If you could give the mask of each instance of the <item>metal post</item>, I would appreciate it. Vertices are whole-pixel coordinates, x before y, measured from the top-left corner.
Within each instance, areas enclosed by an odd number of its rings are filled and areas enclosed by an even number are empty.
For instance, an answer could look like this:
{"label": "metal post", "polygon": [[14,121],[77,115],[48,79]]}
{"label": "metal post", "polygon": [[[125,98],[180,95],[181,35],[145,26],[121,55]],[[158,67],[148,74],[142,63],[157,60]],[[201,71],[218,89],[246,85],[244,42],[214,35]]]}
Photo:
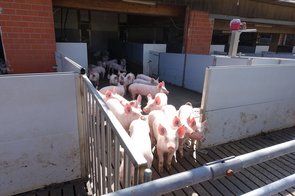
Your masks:
{"label": "metal post", "polygon": [[239,31],[232,31],[230,41],[230,46],[228,55],[232,57],[236,56],[239,43],[239,40],[241,32]]}
{"label": "metal post", "polygon": [[283,155],[295,152],[295,140],[283,143],[273,146],[249,153],[235,157],[234,156],[230,157],[220,160],[208,163],[204,166],[184,172],[176,174],[145,183],[132,187],[127,188],[110,194],[108,195],[130,195],[132,192],[132,195],[159,195],[167,193],[195,184],[227,175],[229,176],[241,170],[250,166],[255,165],[267,161]]}
{"label": "metal post", "polygon": [[246,29],[244,30],[236,30],[232,31],[231,36],[230,42],[230,46],[228,54],[228,56],[234,57],[236,56],[239,43],[239,40],[241,33],[246,32],[255,32],[258,30],[254,29]]}

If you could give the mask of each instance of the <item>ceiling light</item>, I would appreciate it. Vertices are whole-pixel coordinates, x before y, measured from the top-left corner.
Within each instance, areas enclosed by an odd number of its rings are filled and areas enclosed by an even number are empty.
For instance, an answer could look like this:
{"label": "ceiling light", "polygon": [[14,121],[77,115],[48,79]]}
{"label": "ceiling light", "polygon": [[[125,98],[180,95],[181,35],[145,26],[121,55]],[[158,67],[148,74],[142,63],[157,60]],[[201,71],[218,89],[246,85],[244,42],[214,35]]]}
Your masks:
{"label": "ceiling light", "polygon": [[147,1],[133,0],[121,0],[124,2],[133,3],[139,4],[150,5],[154,5],[152,6],[156,5],[156,2],[151,1]]}

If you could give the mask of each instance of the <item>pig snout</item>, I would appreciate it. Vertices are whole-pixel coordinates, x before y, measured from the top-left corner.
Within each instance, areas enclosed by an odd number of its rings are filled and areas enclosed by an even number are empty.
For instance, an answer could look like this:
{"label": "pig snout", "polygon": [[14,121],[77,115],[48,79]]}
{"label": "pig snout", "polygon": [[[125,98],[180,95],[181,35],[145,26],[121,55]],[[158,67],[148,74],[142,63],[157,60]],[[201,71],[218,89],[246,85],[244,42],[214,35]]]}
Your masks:
{"label": "pig snout", "polygon": [[143,108],[143,111],[146,113],[148,113],[148,109],[147,108]]}
{"label": "pig snout", "polygon": [[169,147],[168,148],[168,152],[174,152],[174,150],[175,148],[171,146]]}

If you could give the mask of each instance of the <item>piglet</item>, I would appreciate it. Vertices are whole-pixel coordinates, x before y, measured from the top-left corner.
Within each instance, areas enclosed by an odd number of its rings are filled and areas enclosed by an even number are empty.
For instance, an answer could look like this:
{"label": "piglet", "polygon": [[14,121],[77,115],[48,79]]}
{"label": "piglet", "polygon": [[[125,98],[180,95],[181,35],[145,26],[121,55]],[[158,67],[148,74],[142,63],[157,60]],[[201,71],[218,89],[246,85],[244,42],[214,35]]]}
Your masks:
{"label": "piglet", "polygon": [[147,96],[149,93],[154,98],[157,93],[162,92],[166,94],[170,93],[169,92],[165,87],[165,85],[164,81],[162,81],[156,86],[147,85],[143,84],[135,83],[131,84],[128,89],[133,99],[138,95]]}
{"label": "piglet", "polygon": [[150,85],[154,85],[154,86],[158,84],[159,82],[156,80],[152,78],[152,79],[148,81],[143,79],[138,79],[140,78],[136,79],[135,78],[134,83],[138,83]]}
{"label": "piglet", "polygon": [[129,104],[123,105],[119,100],[112,98],[111,98],[106,101],[106,103],[107,105],[122,125],[124,129],[128,132],[129,128],[130,125],[132,121],[141,117],[142,116],[141,111],[141,110],[136,108]]}
{"label": "piglet", "polygon": [[116,93],[122,96],[126,95],[125,94],[125,88],[124,86],[119,84],[118,86],[112,86],[114,85],[104,87],[99,90],[100,93],[105,94],[108,90],[114,93]]}
{"label": "piglet", "polygon": [[136,77],[136,79],[142,79],[147,81],[151,81],[152,79],[158,82],[159,82],[159,78],[157,79],[156,80],[144,74],[138,74]]}
{"label": "piglet", "polygon": [[130,73],[127,74],[124,79],[124,85],[127,86],[128,86],[134,82],[135,78],[134,74],[130,72]]}
{"label": "piglet", "polygon": [[119,83],[119,79],[117,75],[113,74],[109,76],[108,77],[110,86],[111,85],[118,85]]}
{"label": "piglet", "polygon": [[[130,136],[134,143],[137,149],[144,157],[147,161],[147,168],[151,168],[152,163],[153,159],[153,154],[151,149],[150,130],[147,120],[142,119],[138,119],[133,121],[132,122],[129,129]],[[124,158],[122,160],[119,171],[119,176],[121,183],[123,179],[123,176]],[[131,179],[135,178],[134,177],[134,167],[131,163]]]}
{"label": "piglet", "polygon": [[193,144],[195,140],[196,141],[200,144],[205,141],[204,133],[205,132],[200,129],[202,124],[198,122],[197,121],[193,114],[193,107],[189,104],[185,104],[180,107],[178,111],[178,117],[179,117],[181,122],[184,126],[186,131],[185,137],[179,141],[179,149],[180,157],[183,157],[183,146],[185,142],[190,138]]}
{"label": "piglet", "polygon": [[143,109],[143,110],[145,113],[149,113],[154,110],[161,110],[163,106],[167,105],[168,98],[166,94],[164,93],[158,93],[154,96],[156,97],[153,99],[151,94],[149,94],[147,95],[147,99],[148,101],[146,105]]}
{"label": "piglet", "polygon": [[176,117],[177,122],[169,123],[166,116],[163,111],[159,110],[154,110],[156,111],[153,111],[149,114],[148,119],[149,125],[153,134],[152,136],[151,134],[152,142],[156,141],[156,147],[157,153],[159,160],[159,164],[158,166],[159,172],[163,172],[164,157],[164,153],[167,153],[167,169],[170,170],[171,168],[171,164],[172,158],[178,148],[178,143],[179,138],[183,138],[185,131],[183,126],[179,127],[177,123],[179,122]]}
{"label": "piglet", "polygon": [[100,77],[99,73],[95,72],[90,72],[88,78],[89,76],[89,79],[92,83],[94,86],[98,86],[99,85],[99,81]]}

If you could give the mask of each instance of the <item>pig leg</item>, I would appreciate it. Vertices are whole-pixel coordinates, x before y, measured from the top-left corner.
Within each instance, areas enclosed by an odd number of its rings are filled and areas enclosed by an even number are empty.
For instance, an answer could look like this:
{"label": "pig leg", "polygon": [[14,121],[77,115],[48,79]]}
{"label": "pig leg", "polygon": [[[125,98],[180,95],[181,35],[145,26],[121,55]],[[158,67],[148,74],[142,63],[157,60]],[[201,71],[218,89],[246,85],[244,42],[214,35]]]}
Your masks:
{"label": "pig leg", "polygon": [[179,146],[178,150],[180,155],[180,158],[183,158],[183,146],[185,142],[185,139],[179,139]]}
{"label": "pig leg", "polygon": [[163,151],[158,149],[157,147],[158,161],[159,161],[158,168],[159,172],[162,173],[163,171],[164,157]]}
{"label": "pig leg", "polygon": [[168,152],[167,157],[167,170],[170,171],[171,169],[171,165],[172,159],[174,155],[174,152]]}

